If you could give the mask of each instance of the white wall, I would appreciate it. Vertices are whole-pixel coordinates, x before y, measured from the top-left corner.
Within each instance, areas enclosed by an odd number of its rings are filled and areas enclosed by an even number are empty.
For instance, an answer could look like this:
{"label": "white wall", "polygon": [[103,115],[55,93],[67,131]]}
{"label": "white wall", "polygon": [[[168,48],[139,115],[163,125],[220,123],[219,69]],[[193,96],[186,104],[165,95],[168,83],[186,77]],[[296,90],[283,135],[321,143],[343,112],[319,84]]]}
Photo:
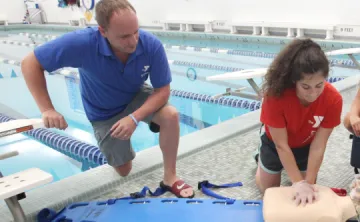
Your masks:
{"label": "white wall", "polygon": [[0,15],[6,15],[9,23],[22,23],[26,12],[24,0],[0,0]]}
{"label": "white wall", "polygon": [[58,0],[46,0],[40,3],[39,3],[42,9],[45,11],[48,24],[49,23],[68,23],[69,18],[79,16],[83,16],[83,15],[85,11],[84,9],[80,9],[77,7],[62,8],[58,7]]}
{"label": "white wall", "polygon": [[[334,0],[298,0],[297,2],[286,0],[250,0],[246,1],[228,0],[217,1],[199,0],[158,0],[145,6],[144,1],[140,0],[130,0],[137,9],[139,13],[139,17],[146,23],[159,19],[177,19],[181,18],[185,19],[198,18],[202,19],[223,20],[250,21],[292,22],[327,23],[337,23],[341,22],[338,15],[336,17],[336,12],[339,8],[339,4]],[[356,0],[344,0],[343,3],[346,10],[346,7],[350,8],[354,14],[358,12],[354,8],[360,9],[360,6]],[[345,14],[344,12],[342,20],[347,21],[348,10]],[[350,6],[345,6],[348,1]],[[360,21],[358,17],[356,21]],[[351,15],[351,18],[356,17]],[[204,9],[205,5],[207,9]]]}
{"label": "white wall", "polygon": [[[201,19],[224,20],[251,21],[286,22],[301,22],[314,24],[331,24],[360,25],[360,19],[358,15],[360,8],[359,0],[344,0],[340,2],[337,0],[299,0],[295,1],[283,0],[250,0],[246,1],[230,0],[213,1],[205,0],[153,0],[149,1],[139,0],[130,0],[138,12],[138,15],[142,25],[155,25],[159,20],[170,19]],[[58,22],[67,23],[68,17],[77,14],[83,14],[84,11],[77,8],[72,9],[61,9],[57,7],[57,0],[45,0],[42,4],[46,11],[49,22]],[[92,23],[96,23],[93,19]],[[206,11],[203,6],[206,6]],[[63,13],[60,17],[60,12]]]}

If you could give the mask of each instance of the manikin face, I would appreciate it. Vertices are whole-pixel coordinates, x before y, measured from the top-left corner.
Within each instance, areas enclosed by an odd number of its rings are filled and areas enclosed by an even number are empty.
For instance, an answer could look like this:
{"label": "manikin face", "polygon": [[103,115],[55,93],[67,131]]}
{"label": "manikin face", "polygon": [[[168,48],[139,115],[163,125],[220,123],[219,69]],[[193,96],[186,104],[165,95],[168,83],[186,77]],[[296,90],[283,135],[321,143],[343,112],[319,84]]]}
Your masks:
{"label": "manikin face", "polygon": [[322,72],[318,72],[314,74],[303,74],[303,79],[300,80],[296,82],[296,93],[302,104],[307,105],[313,102],[320,96],[324,89],[326,78],[325,80],[324,76]]}
{"label": "manikin face", "polygon": [[113,50],[120,53],[126,54],[130,54],[135,52],[137,45],[139,37],[138,31],[139,29],[138,20],[135,12],[130,9],[121,9],[113,13],[110,19],[109,24],[107,29],[100,27],[99,28],[100,33],[106,38],[107,38]]}

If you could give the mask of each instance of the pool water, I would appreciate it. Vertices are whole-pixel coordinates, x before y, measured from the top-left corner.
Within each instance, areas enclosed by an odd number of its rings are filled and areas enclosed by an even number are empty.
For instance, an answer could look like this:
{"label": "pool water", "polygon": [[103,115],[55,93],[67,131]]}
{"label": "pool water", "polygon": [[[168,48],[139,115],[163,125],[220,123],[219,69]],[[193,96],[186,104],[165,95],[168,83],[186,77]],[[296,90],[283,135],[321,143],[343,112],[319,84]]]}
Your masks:
{"label": "pool water", "polygon": [[0,161],[0,172],[5,176],[18,172],[22,171],[26,169],[35,167],[40,169],[53,175],[53,182],[63,179],[82,172],[81,168],[82,164],[50,148],[43,144],[38,141],[34,140],[27,136],[22,134],[17,134],[9,136],[0,138],[0,153],[4,153],[14,151],[18,151],[19,155]]}

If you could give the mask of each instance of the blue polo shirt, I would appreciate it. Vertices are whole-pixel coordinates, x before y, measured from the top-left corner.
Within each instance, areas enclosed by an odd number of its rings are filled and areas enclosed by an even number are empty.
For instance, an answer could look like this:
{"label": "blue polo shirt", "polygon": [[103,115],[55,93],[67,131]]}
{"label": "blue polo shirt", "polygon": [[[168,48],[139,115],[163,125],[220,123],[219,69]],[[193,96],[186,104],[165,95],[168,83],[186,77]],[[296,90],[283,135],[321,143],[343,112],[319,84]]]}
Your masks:
{"label": "blue polo shirt", "polygon": [[136,51],[129,56],[128,60],[125,65],[115,56],[106,38],[101,35],[97,27],[90,27],[67,33],[56,39],[37,47],[34,51],[35,55],[42,66],[46,71],[51,72],[60,68],[69,67],[78,68],[80,75],[80,88],[84,109],[87,116],[90,121],[104,120],[112,117],[125,109],[148,78],[154,88],[159,88],[169,84],[172,79],[167,57],[162,44],[155,36],[150,33],[140,29],[139,32],[139,39]]}

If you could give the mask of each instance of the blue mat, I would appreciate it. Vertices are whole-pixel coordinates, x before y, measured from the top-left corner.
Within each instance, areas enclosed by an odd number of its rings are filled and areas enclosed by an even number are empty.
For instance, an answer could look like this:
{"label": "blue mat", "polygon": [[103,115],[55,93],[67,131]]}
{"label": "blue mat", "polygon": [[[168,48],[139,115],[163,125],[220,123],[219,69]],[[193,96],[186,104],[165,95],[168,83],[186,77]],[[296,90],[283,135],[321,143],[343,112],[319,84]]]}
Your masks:
{"label": "blue mat", "polygon": [[[47,212],[45,209],[40,213],[43,219],[38,221],[65,222],[115,222],[124,221],[128,222],[135,221],[148,222],[152,221],[162,222],[169,221],[174,222],[195,221],[218,222],[222,221],[227,222],[263,222],[263,216],[262,209],[263,205],[262,201],[249,201],[237,200],[232,204],[228,204],[227,200],[201,199],[154,198],[130,200],[112,199],[105,201],[96,201],[72,204],[65,208],[56,215],[51,216],[51,212]],[[46,220],[44,217],[49,217]]]}

